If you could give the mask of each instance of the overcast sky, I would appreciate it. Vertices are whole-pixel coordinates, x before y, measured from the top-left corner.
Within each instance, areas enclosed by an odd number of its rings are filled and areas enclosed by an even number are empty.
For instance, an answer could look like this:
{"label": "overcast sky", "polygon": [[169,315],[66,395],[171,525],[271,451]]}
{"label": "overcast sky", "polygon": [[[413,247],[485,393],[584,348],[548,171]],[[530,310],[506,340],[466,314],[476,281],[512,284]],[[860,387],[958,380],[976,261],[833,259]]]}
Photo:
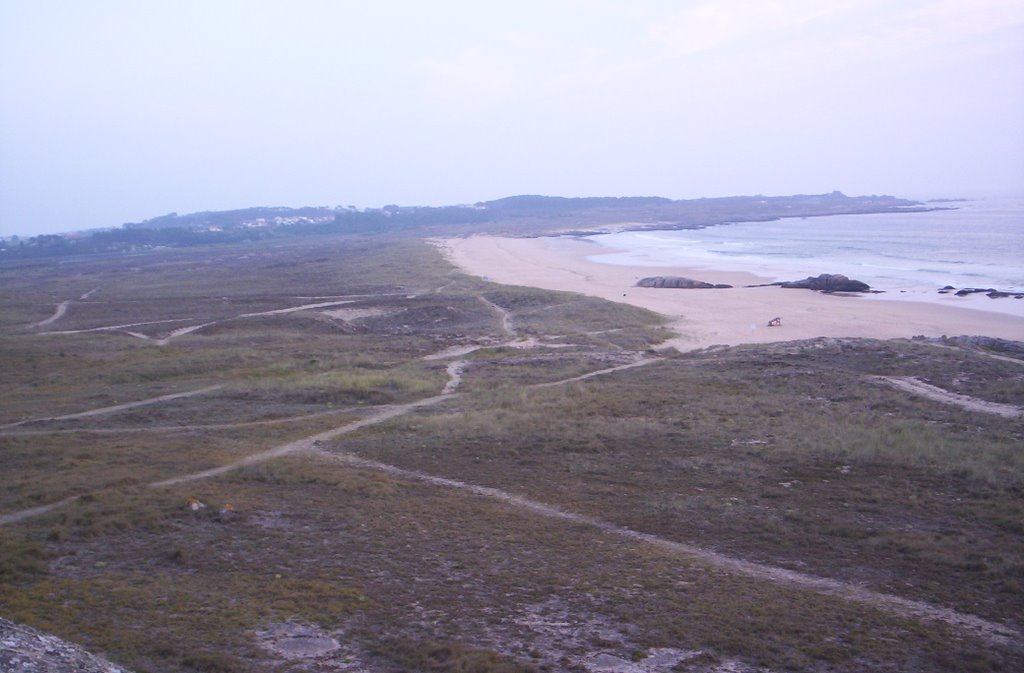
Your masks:
{"label": "overcast sky", "polygon": [[472,202],[515,194],[705,196],[828,192],[930,197],[1024,193],[1024,3],[1019,0],[430,0],[109,0],[0,0],[0,235],[46,233],[109,226],[165,214],[266,205],[439,205]]}

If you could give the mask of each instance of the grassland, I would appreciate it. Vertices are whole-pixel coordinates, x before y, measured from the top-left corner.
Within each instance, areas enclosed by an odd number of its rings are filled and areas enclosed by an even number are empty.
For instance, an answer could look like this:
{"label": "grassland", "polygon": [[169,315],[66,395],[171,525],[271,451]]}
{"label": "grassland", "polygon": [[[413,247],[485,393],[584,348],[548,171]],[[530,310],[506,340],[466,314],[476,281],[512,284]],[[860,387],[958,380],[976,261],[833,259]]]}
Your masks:
{"label": "grassland", "polygon": [[[875,376],[915,376],[952,392],[1024,406],[1024,365],[915,341],[828,340],[680,353],[653,350],[666,333],[658,316],[633,308],[569,294],[493,285],[457,273],[425,242],[351,237],[9,265],[0,268],[0,517],[63,501],[62,506],[0,527],[0,615],[54,632],[137,671],[584,671],[613,670],[740,671],[1009,671],[1024,668],[1024,420],[971,412],[880,385]],[[337,647],[315,658],[287,657],[270,636],[281,624],[301,624],[335,639]],[[359,429],[246,466],[244,458],[355,423]],[[721,558],[833,581],[847,592],[738,569]],[[238,462],[237,469],[160,488],[153,483]],[[139,402],[147,403],[87,416],[58,417]],[[209,505],[195,512],[185,505],[191,496]],[[900,599],[935,611],[901,610]]]}

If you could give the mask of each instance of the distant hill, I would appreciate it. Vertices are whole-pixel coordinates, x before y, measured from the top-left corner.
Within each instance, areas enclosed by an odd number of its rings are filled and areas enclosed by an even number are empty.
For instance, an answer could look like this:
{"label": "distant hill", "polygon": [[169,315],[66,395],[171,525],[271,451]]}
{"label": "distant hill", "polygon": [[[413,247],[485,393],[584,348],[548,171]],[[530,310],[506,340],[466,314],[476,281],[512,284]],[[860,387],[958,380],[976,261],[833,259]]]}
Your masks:
{"label": "distant hill", "polygon": [[207,211],[183,215],[172,213],[146,220],[142,222],[125,224],[124,229],[148,229],[183,228],[196,230],[204,229],[231,228],[248,224],[265,226],[269,224],[291,224],[323,221],[327,219],[333,219],[334,210],[320,207],[289,208],[285,207],[253,207],[239,210],[217,211]]}
{"label": "distant hill", "polygon": [[13,238],[0,242],[0,260],[144,250],[165,247],[183,247],[291,237],[336,234],[381,235],[460,235],[472,233],[498,233],[508,235],[533,235],[563,232],[586,233],[610,224],[663,229],[695,228],[737,221],[767,221],[787,217],[804,217],[840,214],[921,211],[937,209],[917,202],[890,196],[848,196],[836,191],[827,194],[780,196],[743,196],[674,200],[662,197],[569,197],[520,195],[472,204],[437,207],[387,205],[381,208],[327,207],[256,207],[224,211],[210,211],[182,215],[172,213],[111,229],[67,235],[44,235],[25,239]]}

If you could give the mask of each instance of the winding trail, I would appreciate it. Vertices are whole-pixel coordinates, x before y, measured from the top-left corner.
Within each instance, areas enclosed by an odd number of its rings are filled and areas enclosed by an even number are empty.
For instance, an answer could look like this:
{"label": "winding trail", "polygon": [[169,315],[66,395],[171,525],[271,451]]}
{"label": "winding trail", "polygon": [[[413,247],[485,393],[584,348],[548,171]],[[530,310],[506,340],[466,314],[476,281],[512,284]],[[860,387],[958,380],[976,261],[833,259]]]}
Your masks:
{"label": "winding trail", "polygon": [[249,317],[254,317],[286,314],[304,310],[337,306],[356,302],[352,299],[313,303],[290,307],[259,312],[241,314],[232,318],[224,319],[230,320]]}
{"label": "winding trail", "polygon": [[467,355],[481,349],[494,346],[492,345],[470,344],[469,345],[453,346],[441,351],[423,356],[421,359],[428,361],[445,359]]}
{"label": "winding trail", "polygon": [[1024,409],[1012,405],[992,402],[952,392],[924,382],[914,377],[875,376],[874,379],[900,390],[946,404],[957,406],[969,411],[991,414],[1011,418],[1018,418],[1024,416]]}
{"label": "winding trail", "polygon": [[[946,607],[884,593],[846,582],[745,560],[686,543],[670,540],[622,526],[594,517],[570,511],[503,490],[434,475],[368,459],[346,452],[333,452],[326,449],[324,443],[342,436],[398,417],[420,408],[432,406],[459,396],[457,390],[466,361],[458,360],[447,365],[449,380],[441,394],[405,404],[381,407],[360,420],[258,452],[222,466],[148,483],[149,488],[161,488],[222,475],[231,471],[287,455],[303,454],[349,467],[377,471],[397,477],[470,493],[476,496],[499,501],[517,509],[547,518],[593,528],[607,534],[656,547],[670,553],[697,559],[704,563],[739,575],[836,597],[904,617],[943,623],[991,644],[1015,648],[1024,648],[1024,635],[1014,628]],[[51,420],[89,416],[215,390],[221,385],[198,390],[43,420]],[[81,496],[72,496],[57,502],[0,516],[0,525],[10,524],[47,513],[77,500]],[[544,387],[571,383],[601,375],[658,362],[663,358],[645,359],[534,387]]]}
{"label": "winding trail", "polygon": [[223,385],[216,385],[196,390],[166,395],[118,405],[58,416],[29,419],[3,425],[0,425],[0,430],[16,427],[31,423],[68,420],[112,413],[171,400],[209,393],[224,387]]}
{"label": "winding trail", "polygon": [[529,387],[543,388],[546,387],[551,387],[585,380],[594,377],[632,368],[648,365],[666,359],[661,357],[649,358],[639,357],[632,362],[592,372],[560,381],[535,384]]}
{"label": "winding trail", "polygon": [[317,450],[318,444],[372,425],[381,423],[419,408],[434,405],[454,397],[454,394],[442,394],[407,404],[386,406],[360,420],[253,454],[239,460],[215,468],[162,480],[147,485],[153,488],[159,488],[221,475],[239,468],[263,462],[275,458],[300,452],[311,452]]}
{"label": "winding trail", "polygon": [[0,526],[6,525],[45,514],[49,512],[77,501],[82,496],[76,495],[52,503],[7,514],[0,515]]}
{"label": "winding trail", "polygon": [[142,427],[94,428],[7,430],[0,430],[0,436],[28,436],[74,434],[100,434],[112,435],[130,433],[187,432],[210,430],[236,429],[248,427],[276,425],[305,421],[365,409],[365,407],[342,407],[325,411],[307,414],[255,421],[244,421],[229,423],[204,424],[160,425],[150,425]]}
{"label": "winding trail", "polygon": [[[461,393],[454,392],[461,381],[462,370],[467,363],[461,360],[449,364],[447,368],[449,379],[441,394],[406,404],[381,407],[364,418],[317,434],[258,452],[218,467],[153,482],[147,485],[156,488],[218,476],[239,468],[259,463],[285,455],[319,450],[319,443],[398,417],[421,407],[431,406],[456,397]],[[34,420],[57,420],[95,415],[170,399],[212,391],[224,386],[213,386],[201,390],[175,394],[114,407],[103,408],[66,416]],[[0,525],[41,515],[74,501],[80,496],[76,496],[53,503],[0,516]],[[596,371],[584,376],[586,378],[658,361],[657,358]],[[550,385],[577,381],[582,377],[573,377]],[[32,421],[22,421],[5,427],[17,426]]]}
{"label": "winding trail", "polygon": [[977,349],[932,342],[926,340],[924,343],[933,347],[951,350],[963,353],[969,353],[986,357],[992,359],[1024,366],[1024,359],[1012,357],[995,353],[982,349]]}
{"label": "winding trail", "polygon": [[185,322],[190,319],[185,318],[183,319],[167,319],[124,324],[72,330],[67,330],[43,332],[39,333],[40,336],[81,334],[86,333],[124,330],[128,328],[147,325]]}
{"label": "winding trail", "polygon": [[513,338],[517,337],[517,331],[510,312],[506,309],[478,294],[478,299],[499,316],[502,328],[506,335]]}
{"label": "winding trail", "polygon": [[181,336],[194,332],[211,325],[216,324],[216,321],[181,328],[174,330],[165,337],[154,341],[157,346],[167,345],[172,339]]}
{"label": "winding trail", "polygon": [[670,540],[615,524],[598,518],[569,511],[502,490],[429,474],[363,458],[351,453],[328,451],[316,446],[315,456],[355,468],[381,472],[403,479],[424,482],[435,486],[463,491],[547,518],[594,528],[604,533],[647,544],[672,553],[697,559],[712,566],[755,579],[808,590],[862,604],[903,617],[944,623],[993,644],[1018,648],[1024,647],[1024,635],[1011,627],[941,606],[871,590],[851,583],[744,560],[690,544]]}
{"label": "winding trail", "polygon": [[449,363],[446,369],[449,379],[442,391],[442,395],[449,395],[454,393],[461,383],[464,370],[468,363],[462,359]]}
{"label": "winding trail", "polygon": [[66,300],[59,303],[56,307],[54,314],[43,320],[32,324],[31,327],[42,327],[54,323],[65,315],[72,300]]}
{"label": "winding trail", "polygon": [[[938,605],[872,590],[852,583],[744,560],[691,544],[670,540],[584,514],[574,512],[499,489],[448,478],[364,458],[352,453],[329,451],[323,444],[343,436],[458,397],[466,362],[459,358],[446,364],[448,380],[439,394],[404,404],[378,407],[359,420],[257,452],[230,463],[149,483],[149,488],[163,488],[213,477],[283,456],[302,454],[350,468],[371,470],[496,501],[537,516],[586,527],[674,554],[691,558],[738,575],[836,597],[907,618],[946,624],[991,644],[1016,648],[1024,648],[1024,634],[1014,628]],[[1024,417],[1024,409],[1012,405],[989,402],[938,388],[912,377],[871,377],[897,389],[972,411],[1012,418]],[[65,415],[31,419],[0,425],[0,431],[33,423],[68,420],[108,414],[157,403],[213,392],[225,386],[214,386]],[[160,340],[135,331],[126,333],[164,346],[173,339],[214,324],[251,317],[276,315],[353,303],[350,298],[245,314],[176,329]],[[221,425],[123,429],[91,429],[95,432],[165,431],[204,428],[228,428],[296,421],[350,410],[336,410],[292,418]],[[79,494],[45,505],[0,515],[0,526],[40,516],[79,500]],[[532,385],[541,388],[568,384],[664,360],[639,356],[634,361],[558,381]],[[503,345],[520,344],[515,323],[508,310],[481,296],[477,297],[499,317],[502,331],[512,340]],[[123,330],[137,326],[185,322],[190,319],[172,319],[77,330],[42,332],[51,335]],[[485,346],[459,346],[423,358],[430,360],[458,357]],[[53,315],[31,326],[42,327],[55,323],[65,315],[72,300],[66,300],[58,304]],[[81,301],[92,295],[95,289],[82,295]],[[51,432],[78,432],[73,430],[57,430]]]}
{"label": "winding trail", "polygon": [[[355,302],[354,299],[339,300],[306,304],[279,309],[241,314],[200,324],[186,326],[172,331],[164,337],[157,339],[151,336],[135,331],[129,331],[129,328],[151,325],[190,321],[192,318],[171,319],[103,326],[83,329],[42,332],[39,335],[66,335],[110,331],[121,331],[127,335],[144,340],[151,341],[158,346],[165,346],[173,339],[212,325],[245,318],[286,314],[305,310],[338,306]],[[42,326],[52,323],[64,315],[71,300],[67,300],[58,306],[56,313],[49,318],[33,325],[33,327]]]}

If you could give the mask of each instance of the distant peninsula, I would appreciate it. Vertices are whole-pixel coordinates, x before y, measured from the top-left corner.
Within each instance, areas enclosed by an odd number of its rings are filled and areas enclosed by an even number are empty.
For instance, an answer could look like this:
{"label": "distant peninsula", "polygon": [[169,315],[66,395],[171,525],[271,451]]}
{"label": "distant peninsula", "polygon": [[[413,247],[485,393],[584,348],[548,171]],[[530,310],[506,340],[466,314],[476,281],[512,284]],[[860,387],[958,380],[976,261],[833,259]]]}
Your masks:
{"label": "distant peninsula", "polygon": [[613,227],[620,229],[689,229],[740,221],[770,221],[782,218],[853,214],[939,210],[936,206],[892,196],[847,196],[835,190],[829,194],[778,196],[741,196],[676,200],[660,197],[569,197],[521,195],[463,205],[436,207],[387,205],[379,208],[333,207],[254,207],[236,210],[200,212],[182,215],[172,213],[108,229],[21,238],[14,236],[0,240],[0,260],[120,252],[134,252],[157,248],[182,247],[333,234],[376,235],[454,236],[482,233],[516,236],[599,233]]}

